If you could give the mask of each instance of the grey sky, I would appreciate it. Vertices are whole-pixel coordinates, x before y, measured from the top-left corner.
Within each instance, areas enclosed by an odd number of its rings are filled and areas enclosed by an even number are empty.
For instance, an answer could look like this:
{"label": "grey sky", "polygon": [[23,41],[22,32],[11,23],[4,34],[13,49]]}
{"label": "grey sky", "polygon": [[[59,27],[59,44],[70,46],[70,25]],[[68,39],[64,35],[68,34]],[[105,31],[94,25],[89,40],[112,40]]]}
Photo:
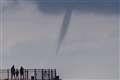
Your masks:
{"label": "grey sky", "polygon": [[77,11],[73,11],[70,24],[66,35],[58,55],[55,53],[60,31],[65,11],[63,9],[63,12],[59,15],[52,15],[46,14],[42,12],[36,8],[36,5],[20,2],[23,3],[11,8],[5,9],[4,16],[4,54],[2,55],[3,59],[2,67],[7,68],[13,64],[17,65],[18,66],[22,65],[29,68],[40,68],[44,67],[48,68],[50,67],[57,68],[57,69],[59,73],[63,78],[64,79],[80,79],[84,78],[87,79],[91,78],[98,79],[113,79],[111,80],[117,79],[118,75],[118,15],[112,15],[98,14],[94,12],[92,12],[86,13],[88,12],[81,13]]}

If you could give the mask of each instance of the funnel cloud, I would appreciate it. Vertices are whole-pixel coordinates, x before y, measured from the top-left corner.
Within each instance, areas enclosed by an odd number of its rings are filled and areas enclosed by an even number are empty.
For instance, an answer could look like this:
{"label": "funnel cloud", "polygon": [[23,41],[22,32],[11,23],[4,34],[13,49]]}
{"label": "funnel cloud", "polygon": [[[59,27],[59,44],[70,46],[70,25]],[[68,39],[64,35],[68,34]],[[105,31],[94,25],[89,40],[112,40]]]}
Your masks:
{"label": "funnel cloud", "polygon": [[57,50],[56,48],[56,53],[58,53],[63,40],[64,40],[64,38],[68,29],[69,26],[72,13],[72,9],[66,9],[65,13],[64,18],[61,29],[60,34],[58,41]]}

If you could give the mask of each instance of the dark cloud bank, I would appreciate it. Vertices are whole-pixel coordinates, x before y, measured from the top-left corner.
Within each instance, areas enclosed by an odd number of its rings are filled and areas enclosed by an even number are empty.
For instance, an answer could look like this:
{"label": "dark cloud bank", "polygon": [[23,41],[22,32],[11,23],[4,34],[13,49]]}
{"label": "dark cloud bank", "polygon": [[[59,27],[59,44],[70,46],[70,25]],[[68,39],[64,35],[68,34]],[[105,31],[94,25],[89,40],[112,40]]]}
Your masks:
{"label": "dark cloud bank", "polygon": [[72,8],[70,9],[86,12],[93,12],[107,14],[118,14],[119,12],[120,7],[119,6],[119,2],[120,4],[119,0],[36,0],[36,3],[39,9],[40,10],[45,12],[58,13],[59,13],[63,10],[67,8]]}
{"label": "dark cloud bank", "polygon": [[50,13],[52,14],[56,14],[57,12],[57,14],[63,11],[65,10],[63,9],[70,8],[74,10],[77,10],[81,12],[95,12],[103,14],[119,14],[120,12],[120,0],[5,0],[10,3],[15,3],[11,5],[13,5],[17,4],[21,1],[23,1],[27,3],[30,3],[28,2],[35,4],[36,4],[36,5],[38,9],[39,10],[43,12],[46,12],[50,14]]}

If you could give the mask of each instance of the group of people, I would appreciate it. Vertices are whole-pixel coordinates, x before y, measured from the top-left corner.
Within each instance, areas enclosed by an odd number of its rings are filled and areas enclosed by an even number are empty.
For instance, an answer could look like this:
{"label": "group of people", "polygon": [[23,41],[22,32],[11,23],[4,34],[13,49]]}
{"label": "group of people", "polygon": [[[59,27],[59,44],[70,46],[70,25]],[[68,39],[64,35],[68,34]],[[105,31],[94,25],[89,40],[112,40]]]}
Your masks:
{"label": "group of people", "polygon": [[11,80],[15,79],[19,79],[19,72],[20,74],[20,80],[23,79],[24,79],[24,69],[21,65],[20,69],[15,69],[15,68],[14,64],[11,68]]}

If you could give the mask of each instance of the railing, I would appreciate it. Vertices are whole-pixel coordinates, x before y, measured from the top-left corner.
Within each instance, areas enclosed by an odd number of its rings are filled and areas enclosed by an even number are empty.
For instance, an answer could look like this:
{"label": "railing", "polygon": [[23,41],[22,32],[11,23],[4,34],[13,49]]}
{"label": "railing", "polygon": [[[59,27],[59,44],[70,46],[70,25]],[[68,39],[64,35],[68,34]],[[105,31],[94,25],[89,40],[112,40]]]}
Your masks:
{"label": "railing", "polygon": [[10,69],[3,69],[1,70],[0,71],[0,80],[22,80],[20,79],[25,80],[60,80],[58,79],[59,77],[58,75],[57,77],[56,69],[24,69],[23,79],[22,77],[21,79],[20,71],[17,77],[16,75],[13,77],[12,78],[11,71]]}

